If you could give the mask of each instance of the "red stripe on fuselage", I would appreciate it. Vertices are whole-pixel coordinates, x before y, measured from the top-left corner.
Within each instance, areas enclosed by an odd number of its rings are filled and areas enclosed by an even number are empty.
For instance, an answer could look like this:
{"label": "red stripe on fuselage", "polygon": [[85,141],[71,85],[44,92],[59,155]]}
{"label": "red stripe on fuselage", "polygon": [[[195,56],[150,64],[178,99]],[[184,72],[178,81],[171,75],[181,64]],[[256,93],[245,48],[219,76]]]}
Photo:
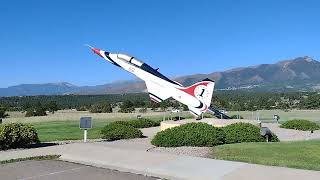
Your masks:
{"label": "red stripe on fuselage", "polygon": [[176,88],[178,89],[194,97],[195,97],[194,91],[197,86],[201,85],[205,85],[205,86],[209,83],[211,82],[205,81],[202,82],[199,82],[191,86],[184,88]]}

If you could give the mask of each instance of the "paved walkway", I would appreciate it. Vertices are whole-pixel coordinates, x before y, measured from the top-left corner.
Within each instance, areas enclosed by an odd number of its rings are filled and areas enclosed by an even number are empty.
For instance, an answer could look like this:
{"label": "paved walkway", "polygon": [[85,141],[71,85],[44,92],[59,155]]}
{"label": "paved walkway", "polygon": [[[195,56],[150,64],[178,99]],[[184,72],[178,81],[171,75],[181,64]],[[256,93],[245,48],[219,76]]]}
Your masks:
{"label": "paved walkway", "polygon": [[320,139],[320,130],[317,130],[312,133],[310,132],[312,131],[303,131],[290,129],[280,128],[279,125],[281,124],[273,123],[263,123],[262,125],[263,127],[267,127],[273,132],[277,135],[281,142],[282,141],[290,141],[305,140],[316,139]]}
{"label": "paved walkway", "polygon": [[133,149],[121,147],[110,147],[102,143],[74,143],[76,144],[71,144],[23,150],[5,151],[0,152],[0,160],[4,160],[41,155],[62,154],[61,159],[65,161],[81,163],[81,164],[90,165],[123,171],[170,179],[190,179],[194,180],[201,179],[205,180],[208,179],[235,179],[239,180],[244,179],[274,179],[291,180],[300,179],[309,180],[320,179],[320,172],[277,167],[271,167],[259,165],[255,165],[244,163],[218,160],[186,156],[179,156],[171,154],[158,153],[154,152],[147,152],[141,149]]}
{"label": "paved walkway", "polygon": [[271,179],[292,180],[299,179],[309,180],[320,179],[320,171],[314,171],[302,170],[279,167],[274,167],[227,161],[188,156],[154,152],[147,152],[147,149],[151,148],[150,139],[159,129],[157,128],[149,128],[141,130],[148,138],[107,142],[77,143],[30,149],[18,150],[0,151],[0,161],[5,160],[34,156],[58,154],[62,155],[59,159],[66,161],[73,162],[127,172],[140,174],[170,179],[210,180],[215,179],[240,180],[254,179],[267,180]]}

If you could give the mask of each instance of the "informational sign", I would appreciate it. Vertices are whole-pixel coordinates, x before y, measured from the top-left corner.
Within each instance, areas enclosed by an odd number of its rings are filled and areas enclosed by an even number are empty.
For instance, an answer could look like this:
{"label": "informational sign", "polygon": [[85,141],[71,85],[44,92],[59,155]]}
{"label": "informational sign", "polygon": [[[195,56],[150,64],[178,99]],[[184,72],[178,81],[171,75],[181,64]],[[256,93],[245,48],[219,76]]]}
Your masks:
{"label": "informational sign", "polygon": [[92,118],[90,117],[81,117],[80,120],[80,129],[88,129],[92,128]]}

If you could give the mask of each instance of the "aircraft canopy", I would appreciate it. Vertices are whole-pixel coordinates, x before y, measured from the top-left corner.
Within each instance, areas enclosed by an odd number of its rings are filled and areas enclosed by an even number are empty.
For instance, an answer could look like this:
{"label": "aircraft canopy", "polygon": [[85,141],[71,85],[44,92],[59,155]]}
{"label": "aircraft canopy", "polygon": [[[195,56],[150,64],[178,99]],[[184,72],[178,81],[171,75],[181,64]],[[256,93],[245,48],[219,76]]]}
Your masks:
{"label": "aircraft canopy", "polygon": [[124,54],[118,54],[117,57],[122,60],[124,60],[131,63],[136,65],[140,67],[143,63],[143,62],[131,56]]}

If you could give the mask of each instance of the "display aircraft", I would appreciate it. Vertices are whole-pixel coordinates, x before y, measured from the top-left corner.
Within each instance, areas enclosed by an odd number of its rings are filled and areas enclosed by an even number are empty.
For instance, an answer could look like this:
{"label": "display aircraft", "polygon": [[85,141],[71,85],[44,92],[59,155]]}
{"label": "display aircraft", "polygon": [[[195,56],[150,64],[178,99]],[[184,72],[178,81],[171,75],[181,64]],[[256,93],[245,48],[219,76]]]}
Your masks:
{"label": "display aircraft", "polygon": [[158,71],[158,69],[155,69],[135,57],[124,54],[116,53],[112,53],[95,48],[88,45],[94,53],[108,61],[114,65],[127,71],[135,75],[146,83],[147,90],[149,94],[151,100],[158,103],[167,99],[172,98],[187,106],[188,106],[190,113],[197,117],[199,117],[202,113],[209,112],[213,113],[217,117],[225,119],[229,119],[229,117],[216,109],[210,106],[214,88],[215,82],[209,79],[205,79],[192,85],[188,87],[185,87],[180,83],[170,79],[165,76]]}

